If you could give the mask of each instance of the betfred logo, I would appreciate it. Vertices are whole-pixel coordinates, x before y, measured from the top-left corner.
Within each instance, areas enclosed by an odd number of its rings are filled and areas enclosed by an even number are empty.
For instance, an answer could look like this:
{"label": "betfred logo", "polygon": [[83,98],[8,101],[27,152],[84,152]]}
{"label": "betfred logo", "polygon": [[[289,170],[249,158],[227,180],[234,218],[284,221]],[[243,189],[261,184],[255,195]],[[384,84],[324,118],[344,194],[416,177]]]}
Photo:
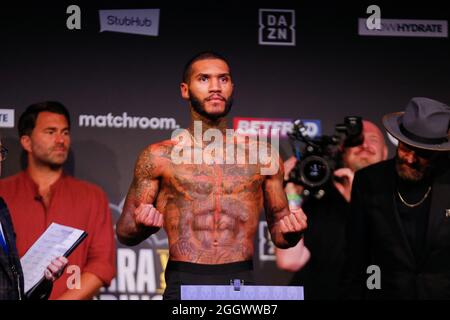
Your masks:
{"label": "betfred logo", "polygon": [[[255,118],[243,117],[235,117],[233,121],[233,127],[235,131],[239,134],[266,136],[271,135],[278,133],[280,137],[286,138],[288,133],[292,131],[294,119]],[[307,135],[313,138],[314,137],[321,135],[321,124],[320,120],[302,120],[307,129]]]}

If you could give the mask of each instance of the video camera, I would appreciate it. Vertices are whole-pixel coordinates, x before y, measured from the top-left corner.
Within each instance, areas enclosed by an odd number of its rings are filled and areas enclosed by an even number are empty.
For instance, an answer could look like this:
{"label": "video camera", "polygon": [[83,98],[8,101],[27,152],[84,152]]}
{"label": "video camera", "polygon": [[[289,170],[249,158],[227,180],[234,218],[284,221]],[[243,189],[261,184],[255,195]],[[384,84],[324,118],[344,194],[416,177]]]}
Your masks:
{"label": "video camera", "polygon": [[[325,194],[325,188],[332,180],[334,171],[343,167],[342,160],[342,153],[344,148],[353,147],[357,146],[363,143],[362,125],[362,118],[357,116],[348,116],[344,118],[344,123],[335,125],[335,133],[331,136],[322,136],[318,138],[312,138],[308,136],[306,128],[301,120],[295,120],[292,132],[287,134],[290,138],[297,161],[294,167],[289,174],[289,178],[285,183],[291,182],[304,187],[303,194],[306,197],[313,196],[319,199]],[[301,149],[298,147],[299,143],[305,146]]]}

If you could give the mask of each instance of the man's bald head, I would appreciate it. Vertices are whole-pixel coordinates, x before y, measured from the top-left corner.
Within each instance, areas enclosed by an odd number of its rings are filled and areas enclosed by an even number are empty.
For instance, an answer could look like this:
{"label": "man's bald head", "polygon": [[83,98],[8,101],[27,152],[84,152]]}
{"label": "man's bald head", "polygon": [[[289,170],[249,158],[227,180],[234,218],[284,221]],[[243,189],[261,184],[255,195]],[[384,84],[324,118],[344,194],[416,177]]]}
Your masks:
{"label": "man's bald head", "polygon": [[367,166],[387,159],[387,148],[384,136],[381,130],[373,123],[363,119],[363,128],[364,142],[359,146],[345,149],[343,156],[344,166],[353,170],[354,172]]}

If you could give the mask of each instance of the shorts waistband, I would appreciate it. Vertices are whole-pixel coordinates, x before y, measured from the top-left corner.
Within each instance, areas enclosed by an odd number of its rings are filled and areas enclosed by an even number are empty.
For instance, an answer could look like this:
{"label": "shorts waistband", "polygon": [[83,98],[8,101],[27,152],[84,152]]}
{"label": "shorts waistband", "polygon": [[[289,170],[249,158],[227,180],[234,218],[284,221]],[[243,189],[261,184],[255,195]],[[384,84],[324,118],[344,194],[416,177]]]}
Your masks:
{"label": "shorts waistband", "polygon": [[192,273],[203,274],[218,274],[238,272],[245,271],[249,271],[253,270],[253,261],[251,260],[242,261],[224,264],[201,264],[179,261],[169,260],[167,265],[166,270],[171,271],[176,271]]}

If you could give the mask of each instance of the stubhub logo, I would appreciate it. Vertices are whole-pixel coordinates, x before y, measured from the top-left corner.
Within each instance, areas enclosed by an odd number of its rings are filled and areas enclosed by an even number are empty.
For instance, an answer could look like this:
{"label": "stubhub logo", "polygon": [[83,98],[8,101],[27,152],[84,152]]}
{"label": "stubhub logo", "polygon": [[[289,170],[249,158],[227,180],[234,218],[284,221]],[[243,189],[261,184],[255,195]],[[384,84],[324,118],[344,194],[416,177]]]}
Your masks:
{"label": "stubhub logo", "polygon": [[107,31],[153,36],[158,36],[159,32],[159,21],[160,9],[131,9],[126,10],[99,10],[100,24],[100,32]]}
{"label": "stubhub logo", "polygon": [[14,126],[14,120],[15,110],[13,109],[0,109],[0,127],[3,128],[13,128]]}

